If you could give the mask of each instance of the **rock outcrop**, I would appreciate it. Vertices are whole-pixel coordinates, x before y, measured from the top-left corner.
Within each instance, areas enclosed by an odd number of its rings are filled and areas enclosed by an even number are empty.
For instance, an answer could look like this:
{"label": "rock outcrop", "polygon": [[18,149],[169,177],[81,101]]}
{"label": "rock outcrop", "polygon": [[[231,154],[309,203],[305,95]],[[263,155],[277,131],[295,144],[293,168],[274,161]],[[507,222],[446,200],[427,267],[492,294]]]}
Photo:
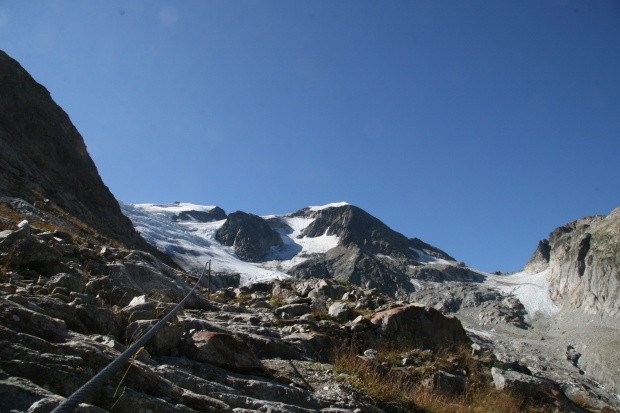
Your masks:
{"label": "rock outcrop", "polygon": [[203,223],[223,220],[227,218],[227,215],[223,209],[216,206],[208,211],[200,211],[196,210],[182,211],[176,215],[171,218],[175,221],[188,221],[203,222]]}
{"label": "rock outcrop", "polygon": [[525,269],[531,272],[538,272],[546,268],[550,270],[548,278],[551,295],[554,300],[571,308],[578,308],[590,314],[604,314],[614,317],[620,316],[620,207],[605,216],[586,217],[558,228],[551,233],[548,241],[542,241]]}
{"label": "rock outcrop", "polygon": [[264,219],[255,215],[240,211],[229,214],[225,223],[216,233],[216,239],[224,245],[232,246],[238,256],[246,261],[257,262],[264,258],[269,251],[271,247],[281,245],[282,241],[278,233],[272,229]]}

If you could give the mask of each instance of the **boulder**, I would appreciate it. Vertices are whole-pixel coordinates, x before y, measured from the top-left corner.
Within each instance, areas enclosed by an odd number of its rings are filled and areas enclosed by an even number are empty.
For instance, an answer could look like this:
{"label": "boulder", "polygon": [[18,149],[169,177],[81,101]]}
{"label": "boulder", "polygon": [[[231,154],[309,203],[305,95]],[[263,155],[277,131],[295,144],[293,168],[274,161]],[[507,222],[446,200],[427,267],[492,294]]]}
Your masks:
{"label": "boulder", "polygon": [[343,323],[349,320],[353,314],[347,303],[339,301],[334,303],[329,307],[328,312],[329,316],[338,322]]}
{"label": "boulder", "polygon": [[1,297],[0,298],[0,325],[37,337],[39,337],[51,342],[59,342],[64,341],[68,333],[65,322],[41,313],[33,311],[23,306]]}
{"label": "boulder", "polygon": [[47,390],[25,379],[18,377],[8,377],[3,374],[4,378],[0,380],[0,411],[4,412],[12,411],[26,411],[34,403],[43,398],[49,397],[53,397],[60,401],[60,397],[55,395]]}
{"label": "boulder", "polygon": [[210,363],[228,370],[249,373],[263,373],[264,369],[260,361],[248,345],[236,337],[230,334],[201,331],[197,331],[189,335],[181,347],[182,354],[191,359],[202,362]]}
{"label": "boulder", "polygon": [[446,395],[461,395],[466,392],[467,378],[464,376],[452,374],[441,370],[439,370],[423,381],[423,386],[431,391]]}
{"label": "boulder", "polygon": [[15,231],[10,232],[5,232],[4,237],[0,242],[0,252],[7,258],[4,258],[9,265],[16,267],[28,267],[48,274],[54,270],[60,258],[60,254],[46,243],[31,234],[30,227],[26,225]]}
{"label": "boulder", "polygon": [[324,362],[329,361],[333,356],[336,349],[336,341],[328,335],[316,332],[311,332],[307,333],[294,333],[284,338],[287,341],[295,344],[303,353],[306,357]]}
{"label": "boulder", "polygon": [[276,308],[275,313],[280,318],[288,319],[300,316],[306,314],[311,313],[311,308],[306,304],[289,304]]}
{"label": "boulder", "polygon": [[386,340],[399,346],[413,348],[433,348],[444,347],[463,343],[468,345],[470,342],[461,323],[457,318],[445,316],[435,309],[415,304],[395,308],[377,313],[371,318],[371,323],[375,325],[379,340]]}
{"label": "boulder", "polygon": [[553,403],[563,412],[582,413],[587,412],[574,404],[562,391],[558,384],[550,380],[537,377],[514,371],[500,369],[493,366],[491,371],[495,388],[499,390],[508,390],[526,397]]}
{"label": "boulder", "polygon": [[73,274],[64,273],[60,273],[53,276],[49,279],[47,283],[47,287],[50,292],[58,287],[62,287],[74,292],[81,293],[85,292],[86,285],[83,279],[79,275]]}

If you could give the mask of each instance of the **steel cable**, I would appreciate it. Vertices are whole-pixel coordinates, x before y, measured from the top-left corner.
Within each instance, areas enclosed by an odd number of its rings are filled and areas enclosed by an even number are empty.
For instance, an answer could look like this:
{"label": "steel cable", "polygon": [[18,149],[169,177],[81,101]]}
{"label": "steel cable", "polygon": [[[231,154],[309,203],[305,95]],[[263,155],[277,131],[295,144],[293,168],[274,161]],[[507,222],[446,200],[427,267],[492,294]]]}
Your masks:
{"label": "steel cable", "polygon": [[183,299],[164,317],[154,325],[143,335],[108,365],[54,409],[51,413],[71,413],[83,402],[89,400],[104,382],[108,379],[120,368],[125,365],[134,354],[150,339],[179,311],[195,290],[205,273],[207,266],[207,261],[201,275],[193,287]]}

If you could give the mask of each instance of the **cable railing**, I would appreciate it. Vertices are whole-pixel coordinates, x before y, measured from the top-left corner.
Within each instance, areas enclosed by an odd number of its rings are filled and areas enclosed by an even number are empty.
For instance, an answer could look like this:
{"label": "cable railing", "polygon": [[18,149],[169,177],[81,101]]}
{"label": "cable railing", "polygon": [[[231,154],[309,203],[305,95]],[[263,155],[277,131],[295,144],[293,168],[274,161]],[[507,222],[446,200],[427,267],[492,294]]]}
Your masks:
{"label": "cable railing", "polygon": [[184,304],[194,292],[205,274],[208,263],[210,268],[210,260],[205,263],[205,265],[201,275],[192,288],[182,300],[167,314],[148,330],[136,341],[132,344],[114,360],[54,409],[51,413],[71,413],[82,403],[88,401],[103,384],[107,380],[117,371],[127,363],[139,350],[182,308]]}

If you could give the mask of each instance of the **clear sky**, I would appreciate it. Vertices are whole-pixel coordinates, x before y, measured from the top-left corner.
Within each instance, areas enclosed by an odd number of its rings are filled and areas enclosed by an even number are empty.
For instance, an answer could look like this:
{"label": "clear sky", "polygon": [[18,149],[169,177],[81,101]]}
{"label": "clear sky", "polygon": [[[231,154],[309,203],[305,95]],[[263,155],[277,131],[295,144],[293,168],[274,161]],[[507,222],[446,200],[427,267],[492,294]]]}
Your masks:
{"label": "clear sky", "polygon": [[82,135],[103,179],[117,198],[127,203],[180,201],[222,206],[227,212],[241,210],[261,215],[294,211],[305,206],[345,201],[358,205],[403,234],[423,239],[478,269],[510,271],[522,268],[540,240],[556,227],[586,215],[607,214],[620,203],[620,1],[519,0],[515,1],[321,1],[38,1],[0,0],[0,48],[18,60],[67,112]]}

